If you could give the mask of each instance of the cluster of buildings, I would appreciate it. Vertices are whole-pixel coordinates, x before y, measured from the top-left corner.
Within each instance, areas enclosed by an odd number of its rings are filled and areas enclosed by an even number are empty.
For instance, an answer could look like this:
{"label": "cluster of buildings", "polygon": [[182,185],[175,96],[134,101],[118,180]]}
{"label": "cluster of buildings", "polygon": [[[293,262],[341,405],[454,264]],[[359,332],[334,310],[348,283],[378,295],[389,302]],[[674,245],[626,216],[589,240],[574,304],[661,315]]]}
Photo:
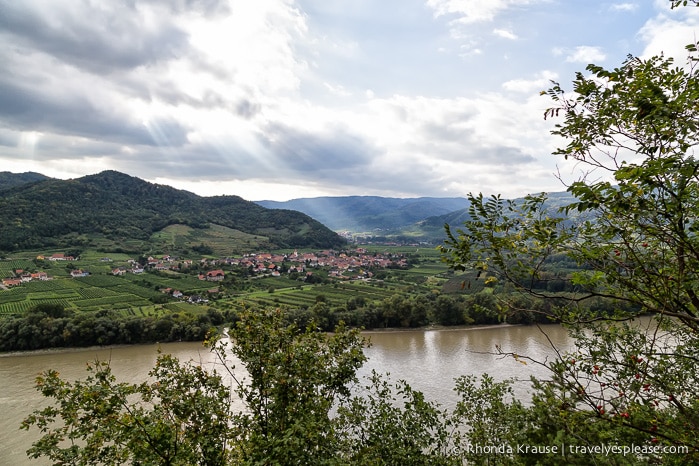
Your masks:
{"label": "cluster of buildings", "polygon": [[[241,257],[233,257],[216,259],[208,258],[201,259],[198,264],[198,278],[203,281],[220,282],[227,277],[223,267],[231,268],[242,267],[251,275],[264,276],[278,276],[296,273],[302,276],[310,276],[313,269],[326,268],[329,276],[338,279],[353,279],[370,278],[372,274],[371,270],[378,268],[408,268],[407,260],[404,256],[395,254],[369,253],[364,248],[359,248],[349,252],[339,252],[328,250],[312,253],[300,253],[296,251],[289,254],[257,253],[246,254]],[[126,267],[116,267],[111,269],[111,275],[121,276],[127,273],[140,274],[147,270],[181,272],[194,266],[193,260],[184,260],[168,255],[157,258],[149,256],[143,265],[134,259],[129,259]],[[7,287],[16,286],[32,280],[47,280],[51,278],[45,272],[29,273],[18,269],[12,278],[3,279],[2,284]],[[54,261],[76,261],[75,257],[59,253],[49,256],[38,255],[36,259]],[[69,274],[74,278],[87,276],[90,272],[80,269],[72,269]],[[105,257],[101,262],[111,262],[111,258]],[[177,291],[169,291],[174,297]]]}
{"label": "cluster of buildings", "polygon": [[[37,272],[28,272],[22,269],[15,269],[13,277],[6,278],[2,279],[2,285],[6,287],[11,287],[18,286],[24,283],[37,280],[44,281],[54,279],[45,272],[41,271]],[[62,253],[56,253],[49,256],[45,255],[38,255],[35,259],[43,261],[45,260],[53,262],[64,261],[77,261],[76,257]],[[89,272],[79,269],[73,269],[70,273],[71,277],[75,278],[89,275]]]}
{"label": "cluster of buildings", "polygon": [[39,255],[37,256],[37,260],[62,261],[73,261],[77,259],[73,256],[69,255],[65,255],[64,253],[57,253],[47,257],[43,255]]}
{"label": "cluster of buildings", "polygon": [[29,282],[35,280],[49,280],[53,277],[48,276],[48,274],[44,272],[29,273],[24,271],[23,269],[17,269],[13,272],[15,273],[15,277],[11,278],[7,278],[2,280],[2,284],[7,287],[17,286],[23,283]]}
{"label": "cluster of buildings", "polygon": [[403,255],[372,253],[368,253],[363,247],[351,252],[339,252],[327,250],[316,253],[299,253],[295,251],[290,254],[281,254],[263,253],[247,254],[240,258],[210,259],[202,259],[201,263],[202,267],[214,267],[222,265],[243,267],[253,274],[259,275],[280,276],[285,273],[292,273],[309,274],[311,269],[325,268],[329,270],[329,276],[342,279],[368,278],[372,275],[370,269],[379,268],[408,268],[407,260]]}

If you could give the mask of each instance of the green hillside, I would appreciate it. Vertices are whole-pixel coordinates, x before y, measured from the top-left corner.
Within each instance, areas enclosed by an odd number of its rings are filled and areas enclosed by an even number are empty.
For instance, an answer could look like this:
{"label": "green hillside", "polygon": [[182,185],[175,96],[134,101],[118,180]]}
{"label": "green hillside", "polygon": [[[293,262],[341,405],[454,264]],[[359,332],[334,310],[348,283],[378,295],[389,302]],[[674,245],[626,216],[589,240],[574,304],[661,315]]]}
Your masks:
{"label": "green hillside", "polygon": [[343,240],[325,226],[300,212],[285,210],[270,210],[236,196],[203,197],[167,186],[155,184],[115,171],[106,171],[101,173],[72,180],[49,179],[20,185],[0,191],[0,251],[74,247],[96,245],[109,248],[122,247],[149,241],[152,235],[170,225],[182,224],[204,232],[212,225],[219,225],[257,238],[261,247],[310,247],[327,248],[342,244]]}
{"label": "green hillside", "polygon": [[4,171],[0,173],[0,190],[8,189],[26,184],[50,179],[49,177],[35,172],[15,173]]}

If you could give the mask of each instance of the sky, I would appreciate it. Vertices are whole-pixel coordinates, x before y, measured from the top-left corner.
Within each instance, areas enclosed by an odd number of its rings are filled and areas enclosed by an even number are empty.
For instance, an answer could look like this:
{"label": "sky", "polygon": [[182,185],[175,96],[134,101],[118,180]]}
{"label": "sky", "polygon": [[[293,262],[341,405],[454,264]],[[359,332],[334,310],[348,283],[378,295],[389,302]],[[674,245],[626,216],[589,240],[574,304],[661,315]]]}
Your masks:
{"label": "sky", "polygon": [[550,154],[566,142],[549,134],[555,123],[542,117],[551,102],[539,94],[555,81],[570,90],[575,73],[591,63],[614,69],[630,54],[645,57],[663,52],[685,62],[684,45],[697,39],[698,8],[669,9],[669,0],[131,0],[0,0],[0,171],[31,171],[66,180],[110,169],[202,195],[237,195],[249,200],[279,200],[323,196],[372,195],[391,197],[462,197],[471,192],[516,197],[529,193],[566,190],[561,181],[574,180],[579,169]]}

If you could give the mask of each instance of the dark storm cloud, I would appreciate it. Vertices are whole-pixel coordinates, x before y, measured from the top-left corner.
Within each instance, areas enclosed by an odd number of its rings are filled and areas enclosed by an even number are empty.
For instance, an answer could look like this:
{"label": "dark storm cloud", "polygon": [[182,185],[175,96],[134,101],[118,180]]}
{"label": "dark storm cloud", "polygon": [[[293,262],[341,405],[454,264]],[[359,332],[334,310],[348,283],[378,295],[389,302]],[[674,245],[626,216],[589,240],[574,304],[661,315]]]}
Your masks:
{"label": "dark storm cloud", "polygon": [[26,48],[40,51],[79,68],[102,74],[121,69],[130,69],[176,56],[187,44],[187,34],[168,21],[145,23],[143,17],[137,10],[137,3],[121,2],[101,2],[92,6],[86,3],[80,3],[78,11],[76,5],[67,3],[63,9],[61,4],[55,4],[53,8],[34,6],[31,2],[2,0],[0,4],[0,34],[5,43],[20,49]]}
{"label": "dark storm cloud", "polygon": [[370,161],[377,151],[372,145],[357,135],[352,134],[344,128],[333,128],[314,133],[280,123],[274,123],[267,127],[262,138],[265,145],[279,158],[281,163],[291,166],[296,171],[312,171],[341,170],[364,164]]}
{"label": "dark storm cloud", "polygon": [[17,146],[20,142],[20,138],[18,133],[6,129],[0,128],[0,146],[13,147]]}
{"label": "dark storm cloud", "polygon": [[186,140],[186,130],[178,122],[167,120],[155,121],[147,126],[139,122],[133,121],[109,106],[107,102],[99,104],[93,101],[86,95],[55,95],[43,94],[40,89],[30,89],[13,82],[7,82],[0,78],[0,119],[6,127],[16,130],[47,132],[90,138],[97,140],[142,145],[182,145]]}

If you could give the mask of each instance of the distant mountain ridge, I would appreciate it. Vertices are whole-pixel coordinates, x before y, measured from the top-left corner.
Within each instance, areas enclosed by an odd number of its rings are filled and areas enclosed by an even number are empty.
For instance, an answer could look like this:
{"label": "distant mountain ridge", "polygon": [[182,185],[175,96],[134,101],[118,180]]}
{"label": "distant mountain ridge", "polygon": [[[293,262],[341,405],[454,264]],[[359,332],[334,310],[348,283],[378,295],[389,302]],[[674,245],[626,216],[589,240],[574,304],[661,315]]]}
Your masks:
{"label": "distant mountain ridge", "polygon": [[306,215],[296,211],[267,209],[237,196],[200,197],[195,194],[163,185],[154,184],[116,171],[105,171],[100,173],[70,180],[61,180],[25,175],[5,175],[6,184],[13,186],[0,190],[0,250],[7,251],[69,246],[81,243],[80,235],[95,235],[123,243],[133,239],[146,240],[154,233],[172,224],[183,224],[202,229],[209,224],[220,225],[246,233],[268,238],[268,247],[307,247],[330,248],[344,244],[344,240],[325,226]]}
{"label": "distant mountain ridge", "polygon": [[[312,217],[336,231],[348,230],[353,233],[365,233],[375,240],[440,244],[446,239],[445,224],[457,228],[469,219],[469,201],[465,198],[437,198],[431,197],[409,198],[388,198],[372,196],[347,196],[338,197],[301,198],[283,202],[275,201],[256,201],[260,205],[270,208],[286,208],[300,211]],[[549,193],[546,203],[547,208],[554,210],[575,200],[568,192]],[[519,197],[515,202],[522,201]]]}
{"label": "distant mountain ridge", "polygon": [[[199,242],[197,233],[211,224],[236,230],[260,239],[260,244],[270,248],[299,247],[333,248],[344,244],[344,240],[334,232],[347,230],[353,233],[364,233],[378,241],[441,243],[446,238],[444,224],[458,227],[469,218],[467,198],[449,197],[390,198],[375,196],[358,196],[303,198],[286,201],[247,201],[237,196],[201,197],[193,193],[149,182],[115,171],[107,171],[72,180],[56,180],[37,173],[20,173],[0,172],[0,251],[75,246],[85,241],[84,235],[97,235],[107,238],[113,244],[122,244],[131,240],[147,241],[150,236],[171,225],[182,224],[194,228],[190,240]],[[548,207],[553,208],[570,203],[575,199],[567,192],[549,193]]]}
{"label": "distant mountain ridge", "polygon": [[[444,225],[447,224],[457,228],[470,219],[469,211],[468,207],[444,214],[428,217],[418,222],[410,229],[406,229],[402,234],[409,234],[420,236],[434,242],[440,242],[446,238]],[[559,208],[570,204],[576,201],[575,197],[566,191],[561,192],[553,192],[547,194],[547,199],[544,204],[545,208],[554,213]],[[522,202],[524,197],[513,199],[516,203]]]}
{"label": "distant mountain ridge", "polygon": [[263,207],[276,209],[280,208],[301,211],[336,231],[347,230],[355,232],[392,231],[403,229],[432,216],[445,215],[451,212],[463,209],[468,207],[468,201],[464,198],[451,197],[447,198],[426,197],[412,198],[393,198],[373,196],[347,196],[343,197],[324,197],[295,199],[288,201],[256,201]]}

